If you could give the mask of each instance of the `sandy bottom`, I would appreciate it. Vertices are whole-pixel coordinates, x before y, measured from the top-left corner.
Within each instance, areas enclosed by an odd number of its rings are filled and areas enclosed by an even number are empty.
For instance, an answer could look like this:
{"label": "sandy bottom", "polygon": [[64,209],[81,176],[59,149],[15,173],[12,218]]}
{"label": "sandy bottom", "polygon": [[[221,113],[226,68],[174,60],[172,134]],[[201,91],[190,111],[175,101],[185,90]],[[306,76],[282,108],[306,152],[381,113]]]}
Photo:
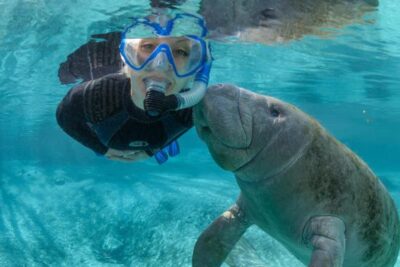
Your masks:
{"label": "sandy bottom", "polygon": [[[53,167],[44,168],[36,165],[10,161],[2,164],[7,167],[0,181],[0,266],[191,266],[192,249],[198,236],[209,223],[233,203],[238,193],[238,189],[230,173],[222,173],[227,179],[221,179],[220,174],[212,170],[210,175],[206,170],[195,176],[185,172],[168,175],[148,171],[144,174],[132,173],[127,167],[114,169],[100,173],[93,168]],[[228,261],[231,266],[278,266],[295,267],[303,266],[280,245],[255,227],[251,227],[232,252]],[[400,203],[400,185],[396,184],[393,193],[398,204]],[[115,178],[117,170],[120,178]],[[400,267],[400,259],[395,266]]]}

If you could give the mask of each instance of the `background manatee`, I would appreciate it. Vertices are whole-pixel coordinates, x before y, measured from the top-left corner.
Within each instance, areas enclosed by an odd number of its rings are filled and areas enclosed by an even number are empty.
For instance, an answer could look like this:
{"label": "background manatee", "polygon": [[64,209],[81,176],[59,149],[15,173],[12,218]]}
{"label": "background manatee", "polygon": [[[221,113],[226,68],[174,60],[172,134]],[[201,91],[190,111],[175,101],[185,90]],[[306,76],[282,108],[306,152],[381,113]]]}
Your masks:
{"label": "background manatee", "polygon": [[230,0],[212,1],[214,0],[202,0],[200,12],[205,18],[208,26],[211,32],[213,37],[230,36],[234,35],[240,40],[265,43],[271,43],[285,41],[299,38],[306,34],[326,35],[329,29],[342,27],[355,22],[361,22],[364,14],[369,11],[375,10],[378,4],[378,0],[321,0],[317,1],[309,0]]}

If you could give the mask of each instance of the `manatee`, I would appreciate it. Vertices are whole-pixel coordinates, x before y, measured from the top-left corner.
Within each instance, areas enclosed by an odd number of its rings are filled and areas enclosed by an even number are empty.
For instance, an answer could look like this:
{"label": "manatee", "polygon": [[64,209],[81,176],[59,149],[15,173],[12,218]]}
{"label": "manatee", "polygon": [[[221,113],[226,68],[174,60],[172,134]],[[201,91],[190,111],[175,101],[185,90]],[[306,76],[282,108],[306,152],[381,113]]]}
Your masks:
{"label": "manatee", "polygon": [[200,138],[206,143],[213,158],[219,166],[235,174],[236,181],[241,191],[236,203],[215,220],[198,238],[193,253],[193,266],[220,266],[236,243],[249,226],[255,225],[275,239],[304,264],[309,266],[386,267],[395,265],[400,245],[400,231],[399,218],[394,202],[385,187],[366,164],[358,156],[328,133],[318,122],[294,106],[272,97],[260,95],[231,85],[221,84],[210,87],[204,99],[194,109],[194,122]]}
{"label": "manatee", "polygon": [[200,4],[200,12],[205,18],[212,37],[219,39],[224,36],[230,37],[234,36],[241,41],[254,42],[271,44],[300,38],[307,34],[320,35],[326,35],[332,32],[332,29],[337,29],[356,22],[362,22],[365,13],[376,10],[378,4],[378,0],[293,0],[221,0],[217,1],[211,0],[202,0]]}

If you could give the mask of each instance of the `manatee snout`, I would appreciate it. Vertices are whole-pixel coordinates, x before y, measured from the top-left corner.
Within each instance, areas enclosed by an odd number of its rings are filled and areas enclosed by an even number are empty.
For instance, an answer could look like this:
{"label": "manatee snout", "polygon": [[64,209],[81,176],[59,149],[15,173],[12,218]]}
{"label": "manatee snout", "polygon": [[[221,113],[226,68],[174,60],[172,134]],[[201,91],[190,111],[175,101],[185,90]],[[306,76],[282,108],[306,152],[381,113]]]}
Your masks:
{"label": "manatee snout", "polygon": [[226,84],[220,84],[209,87],[207,93],[201,103],[194,108],[194,121],[198,132],[203,141],[207,136],[212,135],[219,141],[226,146],[232,148],[245,148],[249,146],[251,142],[251,115],[248,111],[248,107],[246,103],[242,103],[241,89],[232,85]]}

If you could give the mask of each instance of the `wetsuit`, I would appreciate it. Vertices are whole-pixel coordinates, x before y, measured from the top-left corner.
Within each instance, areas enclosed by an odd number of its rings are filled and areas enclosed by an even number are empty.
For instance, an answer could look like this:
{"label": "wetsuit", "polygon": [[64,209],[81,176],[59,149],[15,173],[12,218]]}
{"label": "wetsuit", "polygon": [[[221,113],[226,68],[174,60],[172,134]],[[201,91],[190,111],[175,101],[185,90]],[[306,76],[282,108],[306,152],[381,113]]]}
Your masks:
{"label": "wetsuit", "polygon": [[135,106],[130,95],[130,79],[123,74],[119,73],[113,73],[97,79],[82,83],[71,89],[59,105],[57,111],[57,120],[62,129],[73,138],[94,151],[99,154],[105,154],[109,148],[120,150],[143,150],[150,156],[176,139],[188,130],[193,126],[191,109],[167,112],[157,119],[149,117],[145,114],[143,110]]}

